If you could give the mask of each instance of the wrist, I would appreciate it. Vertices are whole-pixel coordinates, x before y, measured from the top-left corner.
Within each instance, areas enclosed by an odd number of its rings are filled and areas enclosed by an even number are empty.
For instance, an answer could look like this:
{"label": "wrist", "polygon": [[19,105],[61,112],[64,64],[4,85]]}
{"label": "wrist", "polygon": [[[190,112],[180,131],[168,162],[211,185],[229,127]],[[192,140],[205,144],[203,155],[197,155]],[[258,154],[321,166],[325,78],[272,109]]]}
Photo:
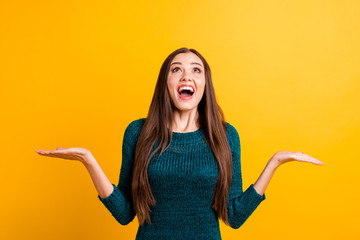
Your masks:
{"label": "wrist", "polygon": [[87,167],[90,166],[96,162],[95,158],[93,156],[89,150],[84,156],[82,159],[82,161],[81,161],[84,165],[85,166]]}
{"label": "wrist", "polygon": [[279,161],[275,158],[272,158],[268,161],[267,165],[271,168],[275,170],[281,165]]}

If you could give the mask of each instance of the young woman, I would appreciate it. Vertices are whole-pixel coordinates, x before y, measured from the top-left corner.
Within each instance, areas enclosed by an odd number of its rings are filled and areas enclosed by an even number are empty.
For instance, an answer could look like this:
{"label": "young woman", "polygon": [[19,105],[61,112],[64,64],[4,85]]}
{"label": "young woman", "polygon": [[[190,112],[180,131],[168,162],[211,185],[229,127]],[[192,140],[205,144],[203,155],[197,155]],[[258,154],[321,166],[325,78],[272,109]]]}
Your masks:
{"label": "young woman", "polygon": [[137,214],[139,224],[136,240],[186,239],[220,239],[219,218],[235,230],[242,225],[265,198],[265,191],[275,171],[281,164],[291,161],[309,162],[318,165],[324,165],[321,161],[301,152],[279,151],[272,156],[256,182],[243,191],[240,156],[241,151],[239,135],[235,128],[225,121],[223,113],[216,100],[209,65],[200,53],[193,49],[181,48],[168,55],[161,68],[147,118],[136,119],[128,125],[125,131],[122,148],[122,163],[118,185],[116,186],[110,182],[89,150],[82,148],[57,148],[51,151],[35,150],[41,155],[81,161],[88,171],[98,193],[98,198],[121,225],[128,225]]}

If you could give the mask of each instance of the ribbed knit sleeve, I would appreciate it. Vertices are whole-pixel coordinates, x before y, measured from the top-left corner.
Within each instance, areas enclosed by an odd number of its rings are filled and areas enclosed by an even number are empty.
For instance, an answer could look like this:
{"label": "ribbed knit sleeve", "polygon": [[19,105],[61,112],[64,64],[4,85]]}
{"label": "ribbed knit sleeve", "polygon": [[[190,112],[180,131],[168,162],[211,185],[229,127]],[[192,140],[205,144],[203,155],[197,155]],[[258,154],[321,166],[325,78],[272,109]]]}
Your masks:
{"label": "ribbed knit sleeve", "polygon": [[238,229],[250,216],[262,201],[265,200],[265,192],[262,196],[257,192],[252,184],[243,192],[242,184],[241,161],[241,152],[240,141],[238,133],[234,127],[228,123],[227,126],[227,135],[232,154],[233,161],[232,180],[228,200],[228,214],[230,226],[235,229]]}
{"label": "ribbed knit sleeve", "polygon": [[136,214],[133,208],[132,194],[131,189],[132,172],[136,146],[140,131],[143,124],[143,119],[139,119],[130,123],[126,129],[124,135],[123,139],[122,152],[122,162],[118,186],[112,184],[114,188],[112,193],[106,198],[102,198],[98,195],[99,200],[101,201],[119,223],[123,225],[126,225],[131,222],[134,218]]}

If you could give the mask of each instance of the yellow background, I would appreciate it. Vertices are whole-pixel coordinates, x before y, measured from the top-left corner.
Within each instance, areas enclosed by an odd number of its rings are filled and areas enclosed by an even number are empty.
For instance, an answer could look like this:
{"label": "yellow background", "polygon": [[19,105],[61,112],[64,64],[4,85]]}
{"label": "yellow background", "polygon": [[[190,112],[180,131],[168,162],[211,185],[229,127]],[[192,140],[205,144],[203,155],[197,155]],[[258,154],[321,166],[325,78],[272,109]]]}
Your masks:
{"label": "yellow background", "polygon": [[235,230],[221,222],[222,239],[359,239],[359,195],[360,71],[360,1],[284,1],[168,1],[27,1],[1,0],[0,5],[0,49],[1,165],[0,172],[1,188],[0,239],[135,239],[138,223],[137,217],[127,226],[120,225],[97,198],[97,193],[85,168],[78,162],[37,155],[36,149],[52,150],[58,147],[84,147],[91,151],[111,182],[117,184],[121,165],[121,147],[124,130],[131,121],[146,116],[161,65],[169,53],[180,47],[194,48],[204,55],[211,67],[217,98],[225,113],[226,119],[236,127],[241,138],[243,183],[245,189],[256,180],[272,155],[278,150],[301,151],[325,162],[324,166],[295,162],[286,163],[277,170],[266,191],[266,198],[240,229]]}

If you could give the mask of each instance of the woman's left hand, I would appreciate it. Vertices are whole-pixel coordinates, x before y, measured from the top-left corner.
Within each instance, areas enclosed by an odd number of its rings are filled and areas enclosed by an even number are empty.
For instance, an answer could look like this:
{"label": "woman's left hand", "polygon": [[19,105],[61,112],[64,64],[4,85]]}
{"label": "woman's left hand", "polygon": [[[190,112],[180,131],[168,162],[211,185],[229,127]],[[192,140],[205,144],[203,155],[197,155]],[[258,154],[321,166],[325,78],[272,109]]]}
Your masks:
{"label": "woman's left hand", "polygon": [[317,165],[324,165],[324,163],[319,160],[308,155],[302,152],[296,151],[297,152],[285,151],[277,151],[270,160],[276,164],[276,166],[279,166],[284,163],[292,161],[307,162]]}

